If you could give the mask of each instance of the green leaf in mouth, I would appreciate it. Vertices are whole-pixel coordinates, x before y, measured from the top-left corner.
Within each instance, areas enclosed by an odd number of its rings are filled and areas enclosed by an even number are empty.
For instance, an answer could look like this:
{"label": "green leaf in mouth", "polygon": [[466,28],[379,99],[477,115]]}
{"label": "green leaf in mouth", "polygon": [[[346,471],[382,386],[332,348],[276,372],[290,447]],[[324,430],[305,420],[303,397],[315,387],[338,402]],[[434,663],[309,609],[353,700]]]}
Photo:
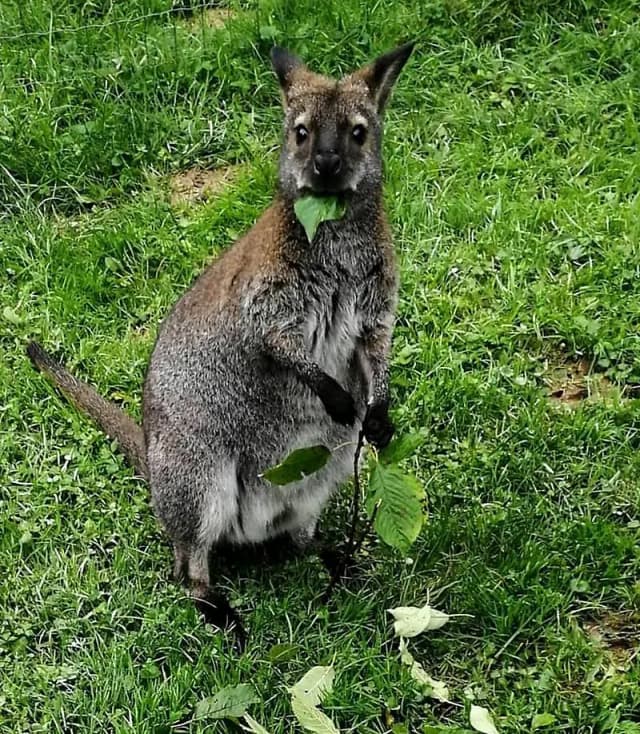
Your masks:
{"label": "green leaf in mouth", "polygon": [[339,200],[338,196],[320,196],[308,195],[297,200],[294,205],[294,210],[297,218],[303,226],[308,239],[311,244],[320,222],[340,219],[344,216],[346,209],[345,203]]}

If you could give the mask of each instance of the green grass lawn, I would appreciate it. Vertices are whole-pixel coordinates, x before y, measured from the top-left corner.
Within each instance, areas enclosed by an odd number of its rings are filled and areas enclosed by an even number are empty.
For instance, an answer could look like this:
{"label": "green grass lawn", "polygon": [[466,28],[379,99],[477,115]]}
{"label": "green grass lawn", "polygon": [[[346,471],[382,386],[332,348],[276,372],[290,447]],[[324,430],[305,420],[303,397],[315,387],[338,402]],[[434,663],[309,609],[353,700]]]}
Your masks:
{"label": "green grass lawn", "polygon": [[[467,730],[470,700],[490,709],[500,732],[530,732],[535,714],[551,713],[556,721],[539,731],[640,733],[640,6],[633,1],[407,0],[395,2],[257,0],[239,3],[220,28],[210,13],[170,13],[171,0],[8,1],[0,5],[0,627],[0,732],[98,732],[239,731],[235,723],[192,721],[196,703],[227,685],[251,682],[262,701],[251,713],[274,734],[297,731],[286,689],[313,665],[334,662],[337,682],[324,708],[344,731],[410,733]],[[142,379],[158,323],[203,267],[254,221],[274,193],[280,108],[267,53],[274,42],[293,47],[317,69],[338,75],[411,36],[421,43],[402,76],[388,114],[385,141],[387,205],[402,266],[402,288],[392,371],[395,421],[404,431],[424,430],[425,441],[409,463],[426,486],[430,516],[408,562],[376,541],[368,544],[359,576],[326,606],[318,600],[328,580],[320,561],[310,556],[272,565],[227,567],[221,580],[252,633],[244,654],[234,653],[231,636],[203,626],[184,592],[170,581],[171,552],[150,511],[147,490],[104,437],[34,373],[23,352],[28,338],[36,338],[138,416]],[[426,603],[428,595],[436,606],[460,617],[416,640],[410,650],[432,676],[448,683],[455,706],[422,696],[399,660],[387,607]],[[232,180],[205,203],[171,203],[168,180],[178,170],[243,163]],[[324,516],[323,530],[337,541],[346,529],[349,488]],[[288,653],[274,662],[273,645],[284,643]]]}

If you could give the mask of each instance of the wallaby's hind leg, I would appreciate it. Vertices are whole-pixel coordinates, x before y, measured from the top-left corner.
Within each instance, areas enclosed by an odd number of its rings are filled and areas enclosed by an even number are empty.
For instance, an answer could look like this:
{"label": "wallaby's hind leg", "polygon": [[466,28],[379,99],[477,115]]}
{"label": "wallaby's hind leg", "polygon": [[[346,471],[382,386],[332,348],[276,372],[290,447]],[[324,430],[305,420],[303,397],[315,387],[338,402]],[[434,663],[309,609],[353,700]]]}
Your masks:
{"label": "wallaby's hind leg", "polygon": [[200,454],[194,454],[192,445],[189,451],[174,438],[161,441],[157,438],[150,441],[148,454],[154,507],[169,536],[174,539],[174,574],[176,579],[190,586],[195,605],[208,623],[220,628],[235,626],[238,637],[242,637],[243,633],[239,618],[223,595],[215,592],[211,587],[209,564],[209,551],[223,537],[235,518],[235,500],[237,493],[235,463],[213,462],[205,459],[205,446]]}
{"label": "wallaby's hind leg", "polygon": [[189,580],[194,589],[202,587],[209,587],[210,583],[209,554],[209,545],[201,543],[192,545],[189,551],[187,559],[188,573]]}
{"label": "wallaby's hind leg", "polygon": [[192,587],[192,594],[195,606],[204,618],[205,622],[220,629],[231,629],[235,632],[236,646],[240,652],[246,645],[247,634],[238,613],[230,604],[224,593],[215,591],[210,582],[209,555],[209,548],[203,545],[192,547],[188,560],[188,574]]}
{"label": "wallaby's hind leg", "polygon": [[173,577],[176,582],[184,584],[188,582],[189,548],[181,544],[175,543],[173,548],[174,552],[174,558]]}
{"label": "wallaby's hind leg", "polygon": [[177,542],[179,543],[174,543],[174,569],[173,571],[174,579],[178,582],[191,585],[194,589],[201,588],[207,588],[210,584],[210,572],[208,560],[208,555],[209,549],[203,545],[191,545]]}
{"label": "wallaby's hind leg", "polygon": [[205,622],[220,629],[232,628],[236,636],[236,645],[241,652],[244,647],[247,635],[239,615],[231,606],[224,594],[213,589],[210,582],[209,549],[207,545],[203,544],[188,546],[177,542],[174,546],[174,577],[183,583],[189,583],[192,588],[191,592],[194,604],[203,617]]}

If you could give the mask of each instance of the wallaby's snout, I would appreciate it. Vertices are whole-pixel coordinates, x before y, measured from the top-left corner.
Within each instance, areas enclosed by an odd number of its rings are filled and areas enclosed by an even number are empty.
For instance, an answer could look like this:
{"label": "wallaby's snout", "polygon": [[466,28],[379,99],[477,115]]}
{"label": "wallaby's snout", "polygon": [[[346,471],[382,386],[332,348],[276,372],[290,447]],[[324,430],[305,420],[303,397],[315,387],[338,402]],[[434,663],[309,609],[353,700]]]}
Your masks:
{"label": "wallaby's snout", "polygon": [[301,182],[303,188],[308,188],[317,193],[339,193],[352,187],[349,177],[351,172],[348,167],[343,165],[343,159],[348,159],[348,153],[340,143],[337,130],[332,129],[328,131],[322,131],[317,136],[317,141],[310,154]]}

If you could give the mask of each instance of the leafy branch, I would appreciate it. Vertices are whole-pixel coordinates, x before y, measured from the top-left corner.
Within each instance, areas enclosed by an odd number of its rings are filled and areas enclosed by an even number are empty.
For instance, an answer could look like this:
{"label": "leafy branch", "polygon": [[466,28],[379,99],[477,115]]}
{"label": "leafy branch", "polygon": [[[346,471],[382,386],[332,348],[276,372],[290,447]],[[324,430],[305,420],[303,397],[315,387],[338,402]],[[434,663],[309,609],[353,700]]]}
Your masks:
{"label": "leafy branch", "polygon": [[[353,565],[355,557],[373,528],[385,543],[405,554],[420,533],[425,517],[425,490],[416,477],[403,471],[400,465],[420,444],[422,436],[414,434],[405,435],[395,439],[383,451],[370,453],[366,491],[362,492],[360,459],[364,443],[364,435],[361,429],[354,453],[353,468],[353,493],[350,510],[350,523],[347,541],[342,556],[332,569],[330,583],[324,595],[325,600],[329,598],[347,569]],[[325,466],[332,452],[325,446],[313,446],[295,450],[279,464],[266,470],[263,475],[267,480],[280,486],[295,482],[311,475]],[[363,495],[368,521],[362,532],[357,534]]]}

